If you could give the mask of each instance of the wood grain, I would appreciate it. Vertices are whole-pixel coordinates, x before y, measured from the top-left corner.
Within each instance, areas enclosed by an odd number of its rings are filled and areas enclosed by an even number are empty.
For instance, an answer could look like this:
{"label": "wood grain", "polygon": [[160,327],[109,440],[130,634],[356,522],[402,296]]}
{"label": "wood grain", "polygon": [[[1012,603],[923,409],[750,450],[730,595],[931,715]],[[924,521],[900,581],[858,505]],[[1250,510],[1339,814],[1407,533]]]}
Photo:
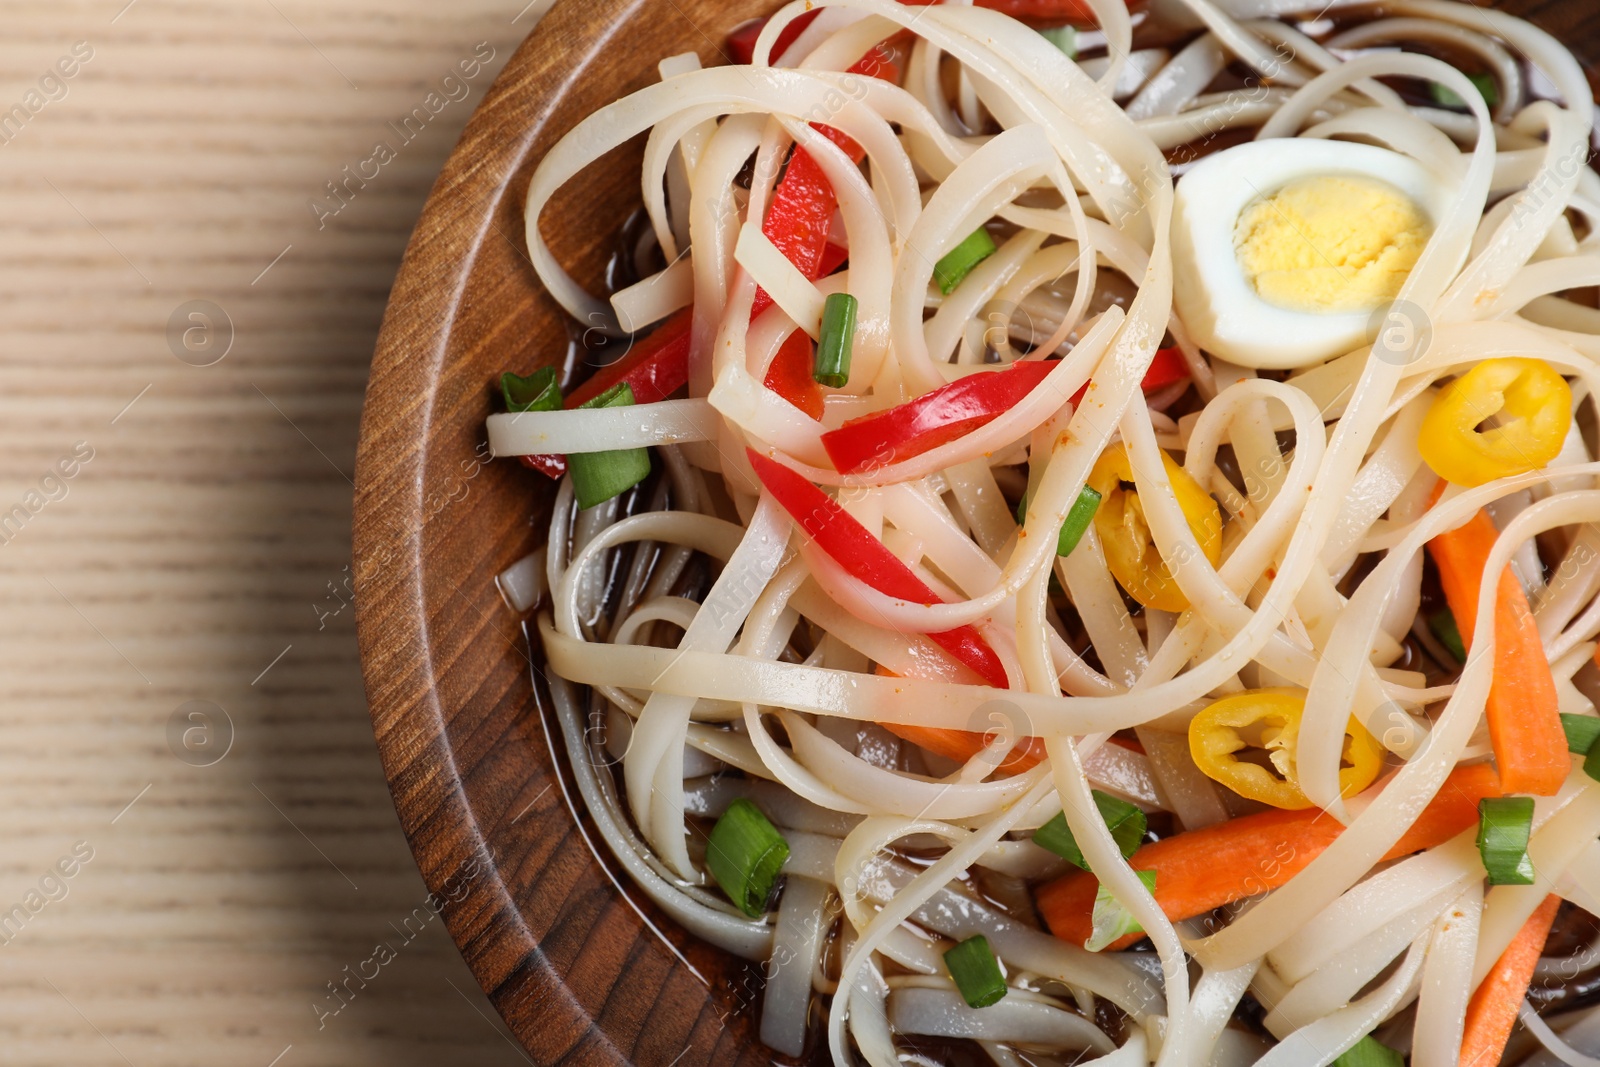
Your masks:
{"label": "wood grain", "polygon": [[[518,14],[526,0],[235,0],[201,3],[185,0],[6,0],[0,7],[0,111],[20,101],[78,40],[94,55],[0,150],[0,513],[8,512],[80,440],[95,457],[0,550],[0,921],[81,840],[94,857],[0,949],[0,1061],[11,1064],[247,1065],[524,1064],[437,918],[399,829],[375,750],[358,670],[352,607],[318,621],[348,564],[356,428],[374,339],[400,254],[438,169],[491,79],[539,13]],[[497,58],[321,230],[307,203],[356,162],[482,41]],[[214,367],[187,366],[168,349],[168,315],[195,297],[221,304],[234,323],[233,349]],[[231,752],[209,768],[181,763],[167,746],[168,718],[190,699],[220,704],[236,728]],[[320,1029],[314,1006],[387,940],[397,955]]]}
{"label": "wood grain", "polygon": [[[754,1043],[750,971],[694,944],[618,875],[568,800],[538,705],[542,686],[517,621],[494,592],[493,575],[539,544],[551,483],[515,464],[495,464],[477,473],[464,494],[470,506],[433,506],[461,491],[491,405],[491,382],[506,368],[525,372],[559,357],[569,333],[561,312],[539,287],[526,260],[521,205],[532,167],[559,136],[597,107],[653,80],[656,59],[690,49],[712,62],[725,30],[768,5],[750,0],[562,0],[510,62],[445,167],[406,253],[378,344],[359,445],[356,534],[360,641],[379,748],[406,833],[429,886],[440,891],[475,857],[492,857],[493,869],[445,918],[471,969],[537,1062],[645,1065],[767,1063],[774,1057]],[[637,157],[624,148],[586,171],[547,209],[545,234],[560,262],[594,291],[620,221],[638,200]],[[1535,12],[1570,41],[1596,34],[1591,5],[1547,0]]]}
{"label": "wood grain", "polygon": [[[620,879],[586,839],[586,820],[575,821],[553,769],[518,621],[497,597],[492,577],[541,541],[538,514],[550,484],[516,464],[494,464],[472,483],[472,506],[433,511],[428,502],[450,495],[481,436],[493,379],[510,366],[526,371],[561,354],[568,331],[559,308],[538,289],[523,244],[521,203],[534,161],[566,130],[599,105],[656,79],[654,59],[691,49],[712,63],[725,30],[759,9],[753,0],[603,0],[558,4],[503,73],[445,169],[406,253],[375,359],[358,460],[357,569],[361,576],[360,638],[379,745],[404,826],[429,886],[439,887],[474,854],[493,853],[496,874],[469,903],[444,914],[471,967],[536,1061],[656,1065],[770,1063],[773,1057],[752,1040],[753,976],[718,954],[689,942],[657,909]],[[638,155],[623,149],[585,171],[550,208],[547,235],[558,258],[581,279],[596,284],[627,206],[638,201]]]}

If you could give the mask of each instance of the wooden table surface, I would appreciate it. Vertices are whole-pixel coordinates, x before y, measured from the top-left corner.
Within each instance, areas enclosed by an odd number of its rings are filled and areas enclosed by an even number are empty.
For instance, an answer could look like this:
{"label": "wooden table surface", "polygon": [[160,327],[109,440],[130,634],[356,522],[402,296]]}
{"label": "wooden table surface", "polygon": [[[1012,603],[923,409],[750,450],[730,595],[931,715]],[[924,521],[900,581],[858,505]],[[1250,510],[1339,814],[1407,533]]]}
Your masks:
{"label": "wooden table surface", "polygon": [[524,1063],[427,903],[380,774],[358,669],[349,590],[351,483],[358,419],[373,342],[399,256],[435,174],[489,81],[548,2],[519,0],[0,0],[0,687],[0,1063],[248,1066]]}

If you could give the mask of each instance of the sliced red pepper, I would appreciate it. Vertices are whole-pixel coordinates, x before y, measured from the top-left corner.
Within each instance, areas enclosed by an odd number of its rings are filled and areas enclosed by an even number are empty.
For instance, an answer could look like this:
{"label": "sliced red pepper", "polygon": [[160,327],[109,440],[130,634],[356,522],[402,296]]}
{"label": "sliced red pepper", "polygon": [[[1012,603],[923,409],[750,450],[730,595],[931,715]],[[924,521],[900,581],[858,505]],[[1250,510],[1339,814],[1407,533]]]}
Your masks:
{"label": "sliced red pepper", "polygon": [[1092,8],[1083,0],[975,0],[976,5],[1001,12],[1019,20],[1042,23],[1056,23],[1067,22],[1082,26],[1093,26],[1098,24],[1098,19]]}
{"label": "sliced red pepper", "polygon": [[578,407],[622,382],[626,382],[632,390],[635,404],[653,403],[666,399],[688,382],[688,352],[693,307],[676,312],[648,335],[634,344],[622,358],[597,370],[595,374],[564,397],[563,406],[567,410]]}
{"label": "sliced red pepper", "polygon": [[825,391],[813,378],[814,361],[813,348],[809,338],[803,331],[795,330],[788,337],[775,356],[766,374],[764,383],[766,387],[815,420],[820,420],[823,414]]}
{"label": "sliced red pepper", "polygon": [[913,400],[882,412],[854,419],[820,437],[823,445],[839,472],[850,473],[874,469],[917,456],[979,428],[1016,405],[1058,365],[1056,361],[1021,360],[1004,369],[970,374]]}
{"label": "sliced red pepper", "polygon": [[[636,342],[622,358],[602,368],[563,398],[563,409],[574,409],[622,382],[630,386],[637,404],[653,403],[666,399],[688,382],[688,355],[693,311],[691,307],[678,311],[640,341]],[[519,456],[524,465],[558,480],[566,471],[565,456],[552,454]]]}
{"label": "sliced red pepper", "polygon": [[[814,420],[821,420],[827,391],[814,379],[814,349],[807,336],[797,329],[780,348],[766,374],[763,385]],[[818,277],[827,277],[847,259],[848,251],[830,242],[824,246]]]}
{"label": "sliced red pepper", "polygon": [[848,249],[829,241],[824,247],[819,268],[818,278],[823,278],[832,274],[848,260]]}
{"label": "sliced red pepper", "polygon": [[[832,217],[837,205],[835,195],[821,168],[806,150],[796,147],[783,177],[774,190],[772,200],[762,226],[762,232],[787,259],[808,279],[819,278],[821,261]],[[752,305],[752,317],[757,316],[773,303],[765,289],[757,288]]]}
{"label": "sliced red pepper", "polygon": [[[1042,25],[1056,25],[1070,23],[1081,28],[1090,28],[1099,26],[1098,18],[1091,7],[1083,0],[974,0],[975,5],[1004,13],[1025,22]],[[931,6],[940,0],[899,0],[906,6]],[[1142,9],[1146,4],[1130,0],[1128,7],[1135,11]]]}
{"label": "sliced red pepper", "polygon": [[[782,179],[777,183],[761,231],[805,277],[813,280],[822,276],[829,228],[837,203],[837,198],[823,171],[810,154],[798,147],[794,151]],[[848,73],[898,80],[898,69],[881,48],[875,48],[849,69]],[[851,139],[832,127],[813,123],[813,128],[834,142],[857,164],[864,158],[864,150]],[[771,298],[764,290],[758,289],[752,305],[752,318],[771,305]]]}
{"label": "sliced red pepper", "polygon": [[[729,34],[726,40],[727,49],[734,64],[749,64],[753,62],[755,45],[760,34],[769,22],[769,18],[756,18],[742,23]],[[775,60],[781,57],[805,29],[820,13],[820,8],[797,16],[780,32],[771,52],[771,58]]]}
{"label": "sliced red pepper", "polygon": [[[929,605],[943,603],[936,593],[839,504],[797,472],[748,448],[747,456],[763,485],[787,511],[798,527],[845,570],[882,594],[910,602]],[[1005,670],[998,656],[973,626],[966,625],[927,636],[992,687],[1009,688]]]}
{"label": "sliced red pepper", "polygon": [[[1141,390],[1147,394],[1152,393],[1190,377],[1189,367],[1180,349],[1176,347],[1158,349],[1141,383]],[[1071,402],[1075,406],[1080,403],[1087,390],[1087,384],[1073,395]]]}
{"label": "sliced red pepper", "polygon": [[554,480],[558,480],[566,473],[566,462],[564,456],[557,454],[543,454],[539,455],[523,455],[518,457],[519,461],[526,467],[536,470]]}

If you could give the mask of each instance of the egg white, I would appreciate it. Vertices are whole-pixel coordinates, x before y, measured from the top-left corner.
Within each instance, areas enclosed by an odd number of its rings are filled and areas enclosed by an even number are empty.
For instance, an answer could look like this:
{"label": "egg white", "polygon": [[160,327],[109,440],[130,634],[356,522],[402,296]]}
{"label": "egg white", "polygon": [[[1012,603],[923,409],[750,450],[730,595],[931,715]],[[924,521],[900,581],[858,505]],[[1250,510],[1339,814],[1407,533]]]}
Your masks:
{"label": "egg white", "polygon": [[1406,156],[1367,144],[1311,138],[1282,138],[1247,143],[1206,157],[1180,178],[1176,185],[1173,228],[1174,304],[1193,341],[1212,354],[1243,366],[1262,369],[1294,369],[1318,363],[1371,343],[1372,309],[1327,314],[1290,310],[1267,302],[1258,294],[1239,262],[1235,242],[1236,221],[1250,204],[1301,178],[1361,175],[1390,184],[1409,197],[1436,228],[1455,191],[1432,172]]}

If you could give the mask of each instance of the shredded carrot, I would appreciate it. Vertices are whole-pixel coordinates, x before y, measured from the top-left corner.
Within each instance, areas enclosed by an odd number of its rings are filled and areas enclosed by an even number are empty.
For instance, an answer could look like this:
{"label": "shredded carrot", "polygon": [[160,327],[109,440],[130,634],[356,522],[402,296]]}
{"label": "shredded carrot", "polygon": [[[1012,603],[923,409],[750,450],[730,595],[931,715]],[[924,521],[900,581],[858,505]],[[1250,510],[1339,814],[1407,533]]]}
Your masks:
{"label": "shredded carrot", "polygon": [[[1281,887],[1334,841],[1345,827],[1317,808],[1301,810],[1273,810],[1182,833],[1141,847],[1128,861],[1134,869],[1157,871],[1154,897],[1168,917],[1175,921],[1199,916],[1242,899]],[[1479,764],[1457,768],[1403,836],[1383,857],[1386,861],[1440,844],[1478,822],[1478,800],[1503,793],[1492,766]],[[1035,902],[1051,931],[1062,939],[1081,945],[1090,935],[1097,879],[1089,872],[1075,872],[1039,888]],[[1141,936],[1130,934],[1110,947],[1123,948]]]}
{"label": "shredded carrot", "polygon": [[[1495,651],[1492,681],[1485,708],[1491,744],[1506,792],[1544,796],[1556,794],[1572,766],[1559,716],[1558,696],[1539,632],[1521,585],[1508,565],[1500,575],[1496,591],[1494,623]],[[1470,650],[1476,621],[1475,613],[1486,561],[1499,533],[1487,513],[1481,510],[1465,525],[1437,536],[1427,546],[1438,568],[1444,591],[1464,644]]]}
{"label": "shredded carrot", "polygon": [[[985,747],[987,736],[978,732],[886,723],[883,727],[892,733],[925,749],[959,762],[965,762]],[[1025,737],[1017,743],[998,766],[997,770],[1006,773],[1015,773],[1035,767],[1045,756],[1044,743],[1037,737]]]}
{"label": "shredded carrot", "polygon": [[1146,754],[1143,744],[1134,736],[1124,736],[1120,732],[1112,735],[1108,740],[1110,743],[1142,755]]}
{"label": "shredded carrot", "polygon": [[1468,1002],[1459,1067],[1492,1067],[1500,1061],[1559,907],[1560,898],[1552,893],[1542,902],[1494,964]]}
{"label": "shredded carrot", "polygon": [[[946,758],[964,763],[986,746],[988,736],[980,732],[900,724],[883,723],[884,728],[901,738]],[[1030,769],[1042,761],[1046,755],[1043,741],[1035,737],[1026,737],[1019,740],[996,769],[1001,772],[1012,774]],[[888,677],[898,677],[896,673],[878,664],[874,673]]]}

